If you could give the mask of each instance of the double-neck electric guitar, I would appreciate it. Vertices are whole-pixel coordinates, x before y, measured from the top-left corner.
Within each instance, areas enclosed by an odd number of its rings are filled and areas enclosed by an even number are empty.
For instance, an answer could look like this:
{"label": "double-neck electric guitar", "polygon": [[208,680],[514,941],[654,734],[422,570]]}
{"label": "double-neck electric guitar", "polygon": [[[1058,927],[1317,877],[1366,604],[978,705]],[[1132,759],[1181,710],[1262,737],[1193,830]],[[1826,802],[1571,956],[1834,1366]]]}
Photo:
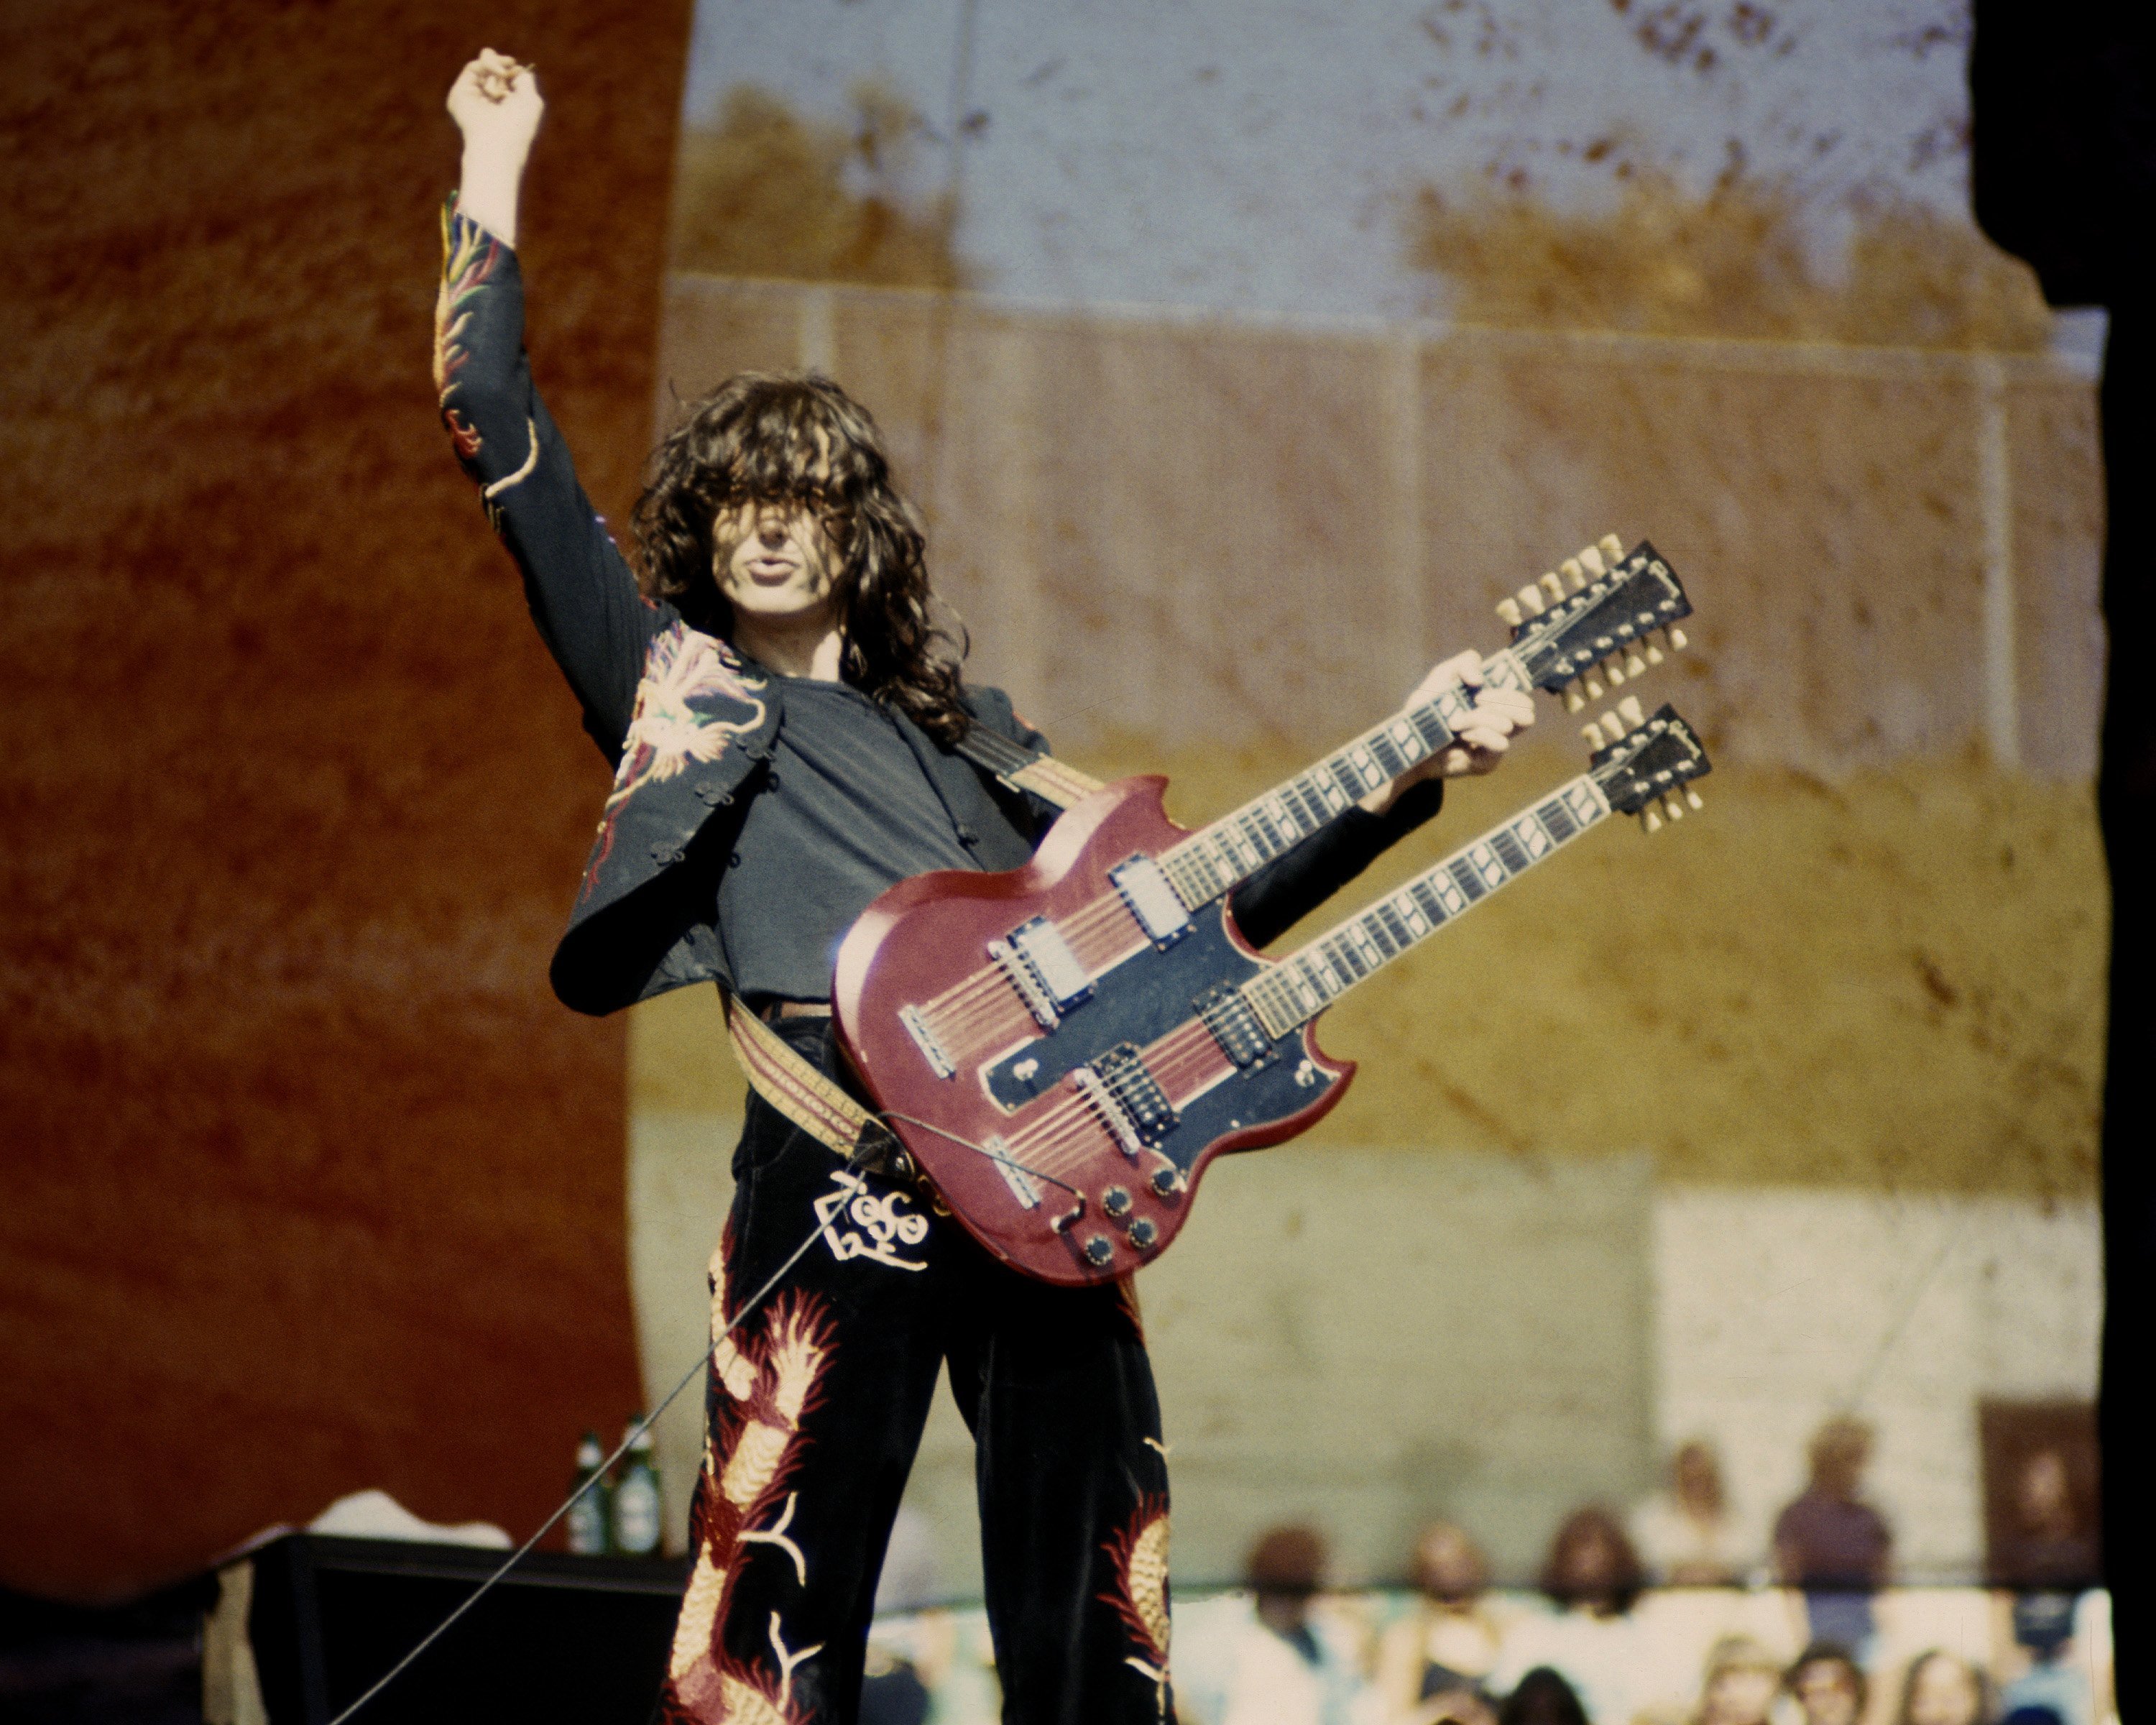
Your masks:
{"label": "double-neck electric guitar", "polygon": [[[1286,783],[1194,834],[1167,819],[1160,777],[1127,778],[1086,797],[1060,817],[1027,866],[1005,874],[942,871],[903,881],[872,903],[840,945],[833,1003],[844,1046],[886,1120],[954,1214],[989,1250],[1024,1272],[1053,1282],[1082,1285],[1125,1275],[1158,1255],[1180,1230],[1204,1169],[1215,1156],[1280,1142],[1306,1130],[1337,1102],[1354,1069],[1317,1049],[1312,1021],[1348,989],[1612,814],[1679,818],[1709,764],[1697,737],[1668,706],[1650,716],[1630,697],[1586,729],[1594,746],[1588,771],[1284,959],[1265,959],[1243,942],[1228,911],[1230,889],[1359,799],[1451,743],[1473,698],[1456,687],[1375,727]],[[1486,683],[1562,694],[1574,710],[1680,648],[1689,603],[1669,566],[1645,543],[1628,556],[1609,538],[1500,605],[1514,639],[1483,663]]]}

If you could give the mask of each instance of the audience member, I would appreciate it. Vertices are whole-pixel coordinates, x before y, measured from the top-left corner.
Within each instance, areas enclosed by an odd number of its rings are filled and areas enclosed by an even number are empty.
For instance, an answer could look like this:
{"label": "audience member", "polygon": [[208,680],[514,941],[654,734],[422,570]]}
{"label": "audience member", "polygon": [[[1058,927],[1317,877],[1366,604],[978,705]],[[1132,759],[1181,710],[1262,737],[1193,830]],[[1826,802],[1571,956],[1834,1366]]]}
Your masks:
{"label": "audience member", "polygon": [[1922,1654],[1911,1662],[1905,1676],[1896,1725],[1989,1725],[1992,1712],[1987,1678],[1980,1670],[1955,1654],[1936,1649]]}
{"label": "audience member", "polygon": [[1378,1644],[1377,1681],[1389,1725],[1435,1725],[1450,1719],[1460,1725],[1495,1725],[1485,1683],[1497,1662],[1501,1630],[1483,1602],[1488,1570],[1484,1555],[1471,1538],[1456,1526],[1439,1521],[1425,1527],[1415,1547],[1413,1578],[1418,1594],[1408,1615],[1389,1627]]}
{"label": "audience member", "polygon": [[2066,1455],[2056,1445],[2043,1445],[2022,1457],[2014,1476],[2010,1523],[1992,1553],[1995,1580],[2006,1586],[2036,1589],[2090,1587],[2100,1584],[2100,1548],[2092,1507],[2079,1502]]}
{"label": "audience member", "polygon": [[1178,1612],[1175,1671],[1178,1706],[1191,1720],[1211,1725],[1357,1725],[1366,1716],[1358,1651],[1312,1616],[1312,1599],[1322,1586],[1327,1555],[1322,1538],[1306,1526],[1284,1526],[1268,1530],[1252,1548],[1246,1562],[1248,1601],[1227,1600],[1225,1617],[1198,1612],[1197,1634],[1182,1635],[1186,1614]]}
{"label": "audience member", "polygon": [[1620,1522],[1605,1508],[1592,1507],[1576,1511],[1562,1524],[1553,1543],[1540,1583],[1553,1609],[1540,1615],[1523,1617],[1508,1629],[1492,1681],[1502,1687],[1526,1681],[1522,1673],[1538,1666],[1550,1666],[1572,1686],[1590,1718],[1606,1725],[1627,1725],[1651,1696],[1644,1646],[1630,1611],[1645,1582],[1640,1561]]}
{"label": "audience member", "polygon": [[1774,1549],[1782,1580],[1804,1591],[1811,1640],[1837,1642],[1862,1657],[1874,1630],[1871,1594],[1885,1584],[1889,1572],[1892,1537],[1884,1518],[1860,1497],[1863,1473],[1870,1458],[1874,1434],[1866,1422],[1840,1415],[1822,1425],[1810,1445],[1810,1480],[1805,1491],[1783,1510],[1774,1526]]}
{"label": "audience member", "polygon": [[2062,1592],[2023,1594],[2015,1599],[2010,1611],[2014,1640],[2030,1661],[2028,1669],[2004,1687],[1999,1705],[2009,1719],[2018,1712],[2042,1710],[2056,1715],[2059,1725],[2093,1725],[2097,1703],[2091,1672],[2083,1661],[2074,1657],[2077,1609],[2075,1596]]}
{"label": "audience member", "polygon": [[1782,1664],[1761,1644],[1748,1636],[1732,1635],[1718,1640],[1710,1652],[1704,1671],[1699,1704],[1693,1716],[1696,1725],[1767,1725],[1783,1684]]}
{"label": "audience member", "polygon": [[1667,1488],[1642,1504],[1633,1517],[1632,1530],[1651,1574],[1663,1584],[1676,1586],[1725,1585],[1741,1579],[1720,1466],[1714,1449],[1704,1440],[1695,1439],[1681,1445],[1672,1457]]}
{"label": "audience member", "polygon": [[1847,1651],[1832,1643],[1815,1642],[1805,1649],[1789,1671],[1785,1685],[1802,1714],[1804,1725],[1856,1725],[1862,1718],[1870,1693],[1866,1675]]}
{"label": "audience member", "polygon": [[1540,1666],[1525,1672],[1496,1712],[1498,1725],[1590,1725],[1589,1717],[1578,1693],[1557,1671]]}

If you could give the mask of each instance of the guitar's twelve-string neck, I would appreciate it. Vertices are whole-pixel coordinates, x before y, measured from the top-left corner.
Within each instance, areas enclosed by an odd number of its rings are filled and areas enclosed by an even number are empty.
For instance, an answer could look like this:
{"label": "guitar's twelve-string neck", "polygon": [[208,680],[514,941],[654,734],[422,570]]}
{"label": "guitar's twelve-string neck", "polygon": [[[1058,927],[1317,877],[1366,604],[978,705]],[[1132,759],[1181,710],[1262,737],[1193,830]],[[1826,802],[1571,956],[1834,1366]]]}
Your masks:
{"label": "guitar's twelve-string neck", "polygon": [[1609,805],[1591,777],[1583,774],[1245,984],[1243,992],[1270,1036],[1283,1036],[1322,1010],[1340,995],[1610,814]]}
{"label": "guitar's twelve-string neck", "polygon": [[[1206,828],[1161,855],[1159,864],[1184,906],[1193,910],[1209,902],[1310,835],[1363,798],[1378,790],[1450,742],[1472,707],[1471,699],[1456,685],[1431,701],[1388,720],[1288,782]],[[1517,660],[1508,650],[1486,660],[1483,675],[1489,685],[1524,689],[1528,685]]]}

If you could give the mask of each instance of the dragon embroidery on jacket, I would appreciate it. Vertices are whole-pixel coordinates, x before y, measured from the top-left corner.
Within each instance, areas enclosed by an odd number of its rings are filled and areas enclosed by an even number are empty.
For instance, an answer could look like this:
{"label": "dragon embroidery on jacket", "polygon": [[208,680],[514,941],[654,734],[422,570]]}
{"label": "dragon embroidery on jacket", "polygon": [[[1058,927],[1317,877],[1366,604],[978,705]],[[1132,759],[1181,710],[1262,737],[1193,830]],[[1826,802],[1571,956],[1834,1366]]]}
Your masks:
{"label": "dragon embroidery on jacket", "polygon": [[[587,869],[582,895],[588,896],[612,847],[616,819],[631,795],[644,784],[675,778],[693,762],[711,762],[721,758],[733,738],[755,732],[764,721],[767,704],[752,691],[759,686],[741,674],[740,662],[721,642],[676,621],[650,641],[613,789],[607,800],[596,846]],[[704,703],[726,704],[737,716],[708,709]]]}
{"label": "dragon embroidery on jacket", "polygon": [[1098,1597],[1120,1614],[1138,1651],[1124,1661],[1154,1684],[1161,1717],[1168,1717],[1170,1624],[1168,1568],[1170,1526],[1166,1498],[1149,1493],[1142,1497],[1128,1523],[1102,1547],[1115,1566],[1116,1586]]}
{"label": "dragon embroidery on jacket", "polygon": [[723,1241],[711,1262],[712,1352],[708,1435],[691,1517],[696,1562],[677,1621],[665,1697],[665,1717],[670,1722],[741,1722],[741,1725],[802,1725],[791,1692],[794,1669],[821,1650],[821,1643],[795,1650],[787,1645],[779,1613],[772,1612],[766,1629],[776,1675],[728,1655],[720,1639],[731,1596],[748,1546],[767,1544],[789,1560],[798,1581],[806,1585],[808,1558],[789,1533],[798,1495],[783,1490],[805,1447],[801,1423],[820,1401],[819,1381],[833,1351],[832,1329],[821,1301],[795,1292],[773,1304],[752,1338],[739,1344],[727,1333],[726,1243]]}
{"label": "dragon embroidery on jacket", "polygon": [[444,260],[435,307],[433,372],[442,418],[459,459],[468,463],[476,458],[482,445],[480,434],[448,400],[459,373],[470,357],[461,341],[471,317],[471,302],[494,275],[501,257],[501,243],[470,219],[455,212],[453,201],[444,206],[442,216]]}

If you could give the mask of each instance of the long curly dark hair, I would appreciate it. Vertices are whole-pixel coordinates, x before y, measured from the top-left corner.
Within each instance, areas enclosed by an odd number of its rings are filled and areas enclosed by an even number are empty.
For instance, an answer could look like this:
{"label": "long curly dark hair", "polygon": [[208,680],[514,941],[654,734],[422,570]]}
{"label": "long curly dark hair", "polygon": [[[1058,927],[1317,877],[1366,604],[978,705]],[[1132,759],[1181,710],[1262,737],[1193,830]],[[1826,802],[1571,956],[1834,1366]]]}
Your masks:
{"label": "long curly dark hair", "polygon": [[649,596],[671,603],[692,627],[731,638],[734,618],[714,575],[714,520],[743,502],[796,499],[814,508],[840,557],[834,585],[843,639],[842,677],[880,703],[901,711],[939,742],[956,742],[970,723],[958,698],[965,634],[946,628],[933,616],[920,517],[894,488],[882,438],[868,411],[820,373],[740,372],[701,398],[653,454],[649,480],[630,516],[642,588]]}

